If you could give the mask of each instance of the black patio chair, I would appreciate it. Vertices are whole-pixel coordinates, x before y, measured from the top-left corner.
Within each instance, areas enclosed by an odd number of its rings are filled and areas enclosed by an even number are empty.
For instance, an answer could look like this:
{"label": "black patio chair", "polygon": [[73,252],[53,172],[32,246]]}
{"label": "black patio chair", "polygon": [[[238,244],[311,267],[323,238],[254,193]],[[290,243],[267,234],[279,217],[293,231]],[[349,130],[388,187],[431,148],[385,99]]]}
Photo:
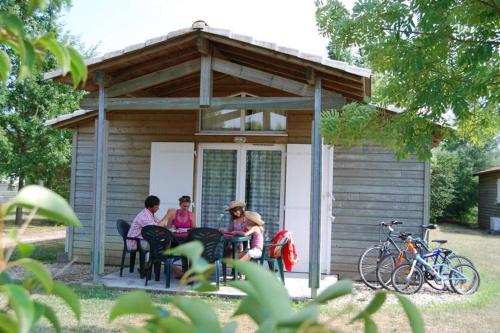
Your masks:
{"label": "black patio chair", "polygon": [[[130,262],[129,271],[133,274],[136,258],[136,253],[139,252],[139,271],[142,277],[145,259],[145,252],[141,246],[140,239],[127,236],[130,228],[130,224],[124,220],[118,219],[116,223],[117,228],[118,232],[122,238],[124,247],[123,248],[120,269],[120,277],[122,276],[126,254],[129,253],[130,255]],[[132,240],[136,241],[136,250],[129,250],[127,246],[127,240]]]}
{"label": "black patio chair", "polygon": [[[281,253],[281,248],[287,243],[288,239],[287,237],[283,237],[278,243],[273,243],[272,241],[268,241],[264,242],[264,244],[261,258],[257,260],[259,260],[260,265],[264,266],[264,262],[268,262],[267,263],[269,267],[274,273],[276,270],[276,265],[280,275],[280,277],[284,285],[285,284],[284,273],[284,268],[283,261]],[[280,252],[280,255],[276,257],[271,257],[269,253],[269,248],[271,247],[279,248]]]}
{"label": "black patio chair", "polygon": [[224,256],[224,234],[216,229],[210,228],[194,228],[189,231],[188,238],[189,241],[197,240],[201,242],[204,246],[204,250],[202,256],[207,262],[211,264],[215,264],[215,275],[216,285],[219,286],[220,270],[221,260]]}
{"label": "black patio chair", "polygon": [[149,258],[145,265],[146,265],[146,269],[145,287],[151,278],[153,267],[155,268],[155,280],[159,281],[160,272],[162,263],[165,265],[164,270],[166,277],[166,288],[170,288],[170,275],[174,261],[180,259],[180,256],[166,255],[163,252],[170,249],[174,237],[169,230],[160,226],[153,225],[149,225],[142,228],[141,233],[142,237],[149,243]]}

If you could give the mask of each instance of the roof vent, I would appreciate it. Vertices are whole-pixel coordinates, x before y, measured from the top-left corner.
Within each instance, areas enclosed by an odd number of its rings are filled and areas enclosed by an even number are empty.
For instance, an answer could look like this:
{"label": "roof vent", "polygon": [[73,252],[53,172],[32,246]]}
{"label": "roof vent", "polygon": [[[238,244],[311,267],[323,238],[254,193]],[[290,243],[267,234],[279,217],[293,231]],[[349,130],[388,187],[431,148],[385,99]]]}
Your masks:
{"label": "roof vent", "polygon": [[208,27],[208,25],[205,21],[201,20],[196,20],[192,25],[192,29],[198,30],[202,30],[206,27]]}

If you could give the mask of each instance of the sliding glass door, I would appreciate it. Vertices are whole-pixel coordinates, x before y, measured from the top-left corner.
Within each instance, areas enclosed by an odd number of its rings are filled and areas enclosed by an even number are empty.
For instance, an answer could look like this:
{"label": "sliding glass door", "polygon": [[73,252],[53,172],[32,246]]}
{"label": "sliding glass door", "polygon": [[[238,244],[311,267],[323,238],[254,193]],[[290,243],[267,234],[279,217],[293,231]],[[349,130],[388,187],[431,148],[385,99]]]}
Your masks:
{"label": "sliding glass door", "polygon": [[247,144],[206,144],[200,146],[200,153],[198,185],[199,200],[201,204],[198,208],[201,225],[209,227],[226,227],[229,223],[229,214],[225,213],[224,209],[230,201],[237,199],[247,202],[247,210],[252,210],[258,212],[266,222],[265,230],[268,236],[274,235],[282,226],[283,210],[283,203],[284,175],[283,171],[284,161],[284,147],[279,145],[262,146]]}

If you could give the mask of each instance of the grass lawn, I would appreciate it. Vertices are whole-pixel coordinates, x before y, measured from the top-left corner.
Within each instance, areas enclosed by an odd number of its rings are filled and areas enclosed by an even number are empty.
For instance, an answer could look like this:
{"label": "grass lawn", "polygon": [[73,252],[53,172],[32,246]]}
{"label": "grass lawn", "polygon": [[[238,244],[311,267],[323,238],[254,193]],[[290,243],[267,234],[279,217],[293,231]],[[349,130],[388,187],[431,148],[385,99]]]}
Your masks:
{"label": "grass lawn", "polygon": [[[457,301],[449,303],[430,305],[420,307],[426,324],[426,331],[439,333],[464,332],[484,333],[500,331],[500,318],[498,310],[500,306],[500,236],[492,236],[481,231],[446,225],[441,227],[441,231],[434,231],[431,235],[431,239],[449,239],[448,246],[458,252],[471,258],[478,269],[481,276],[481,285],[479,290],[475,295],[457,297]],[[124,292],[117,290],[112,290],[97,286],[81,286],[75,285],[74,289],[81,298],[82,312],[82,321],[78,324],[69,309],[56,298],[42,295],[37,297],[52,306],[58,314],[63,326],[63,331],[94,332],[112,332],[119,331],[122,323],[140,322],[141,317],[133,317],[122,319],[115,323],[109,324],[107,318],[111,307],[117,297]],[[348,320],[364,305],[355,303],[339,305],[336,301],[322,307],[321,314],[323,320],[331,322],[334,327],[339,328],[346,332],[363,332],[362,327],[357,325],[347,325]],[[409,327],[402,309],[399,305],[391,304],[385,304],[375,318],[381,332],[409,332]],[[211,305],[218,313],[223,323],[230,321],[230,317],[237,305],[237,300],[208,297],[200,297]],[[239,332],[252,332],[257,328],[248,318],[239,318]],[[36,332],[52,331],[47,322],[42,322]],[[158,304],[163,304],[163,295],[152,294],[153,300]],[[297,308],[303,306],[296,303]]]}

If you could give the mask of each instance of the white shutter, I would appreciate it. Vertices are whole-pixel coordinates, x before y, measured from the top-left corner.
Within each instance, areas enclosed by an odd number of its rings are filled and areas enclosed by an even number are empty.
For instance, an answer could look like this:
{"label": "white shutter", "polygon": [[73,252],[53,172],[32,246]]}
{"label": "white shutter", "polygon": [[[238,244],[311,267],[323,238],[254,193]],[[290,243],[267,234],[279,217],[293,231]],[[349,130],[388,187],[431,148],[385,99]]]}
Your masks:
{"label": "white shutter", "polygon": [[310,202],[311,174],[311,145],[307,144],[287,144],[286,163],[285,208],[285,218],[284,227],[292,233],[299,256],[299,260],[298,264],[294,266],[294,271],[301,272],[307,272],[309,264],[309,246],[310,224]]}
{"label": "white shutter", "polygon": [[322,196],[321,219],[321,239],[320,262],[320,272],[323,274],[330,274],[331,260],[331,249],[332,225],[334,218],[332,215],[333,185],[333,158],[334,154],[333,147],[323,145],[322,156],[322,191],[321,198]]}
{"label": "white shutter", "polygon": [[[309,266],[310,216],[311,162],[311,145],[305,144],[287,144],[286,165],[285,224],[285,228],[293,233],[294,240],[296,244],[300,260],[298,264],[294,267],[294,271],[301,272],[308,272]],[[323,145],[322,166],[321,240],[320,261],[320,270],[322,274],[330,274],[331,256],[332,206],[333,192],[333,149]]]}
{"label": "white shutter", "polygon": [[192,197],[193,191],[194,150],[194,142],[184,142],[180,143],[172,142],[152,142],[151,151],[150,184],[149,189],[150,195],[157,195],[160,199],[160,209],[156,214],[160,219],[164,216],[169,208],[177,208],[179,204],[178,198],[184,195],[188,195]]}

